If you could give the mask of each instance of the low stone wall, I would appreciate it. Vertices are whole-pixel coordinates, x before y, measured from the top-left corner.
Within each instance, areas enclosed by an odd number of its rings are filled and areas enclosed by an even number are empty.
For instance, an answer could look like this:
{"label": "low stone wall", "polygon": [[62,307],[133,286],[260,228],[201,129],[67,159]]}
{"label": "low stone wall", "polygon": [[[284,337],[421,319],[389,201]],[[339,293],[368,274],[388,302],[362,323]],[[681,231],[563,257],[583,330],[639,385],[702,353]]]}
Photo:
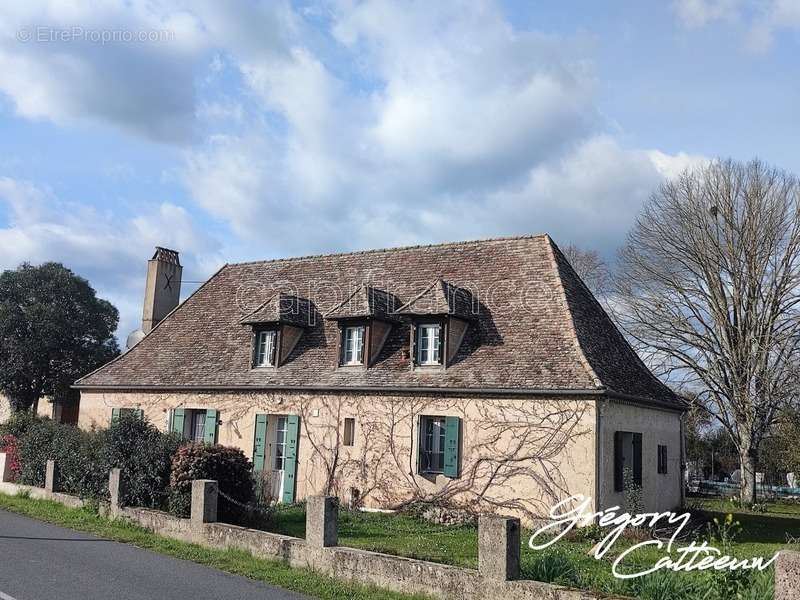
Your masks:
{"label": "low stone wall", "polygon": [[[284,562],[293,567],[308,568],[341,580],[370,585],[405,593],[422,594],[448,600],[483,600],[501,597],[505,600],[579,600],[602,597],[598,594],[532,581],[506,580],[505,577],[518,577],[519,567],[519,520],[496,517],[481,520],[480,551],[484,556],[480,570],[469,569],[337,546],[336,524],[338,508],[334,497],[310,497],[307,503],[307,540],[216,522],[217,482],[204,480],[193,482],[191,519],[183,519],[161,511],[120,506],[119,500],[122,496],[120,469],[113,469],[109,479],[110,503],[101,506],[101,513],[112,518],[124,518],[162,536],[211,548],[244,550],[259,558]],[[11,494],[28,491],[32,497],[54,500],[70,506],[83,506],[80,499],[53,491],[10,483],[0,483],[0,492]],[[58,472],[55,465],[48,465],[48,486],[58,486]],[[491,560],[484,560],[487,553],[491,554]]]}

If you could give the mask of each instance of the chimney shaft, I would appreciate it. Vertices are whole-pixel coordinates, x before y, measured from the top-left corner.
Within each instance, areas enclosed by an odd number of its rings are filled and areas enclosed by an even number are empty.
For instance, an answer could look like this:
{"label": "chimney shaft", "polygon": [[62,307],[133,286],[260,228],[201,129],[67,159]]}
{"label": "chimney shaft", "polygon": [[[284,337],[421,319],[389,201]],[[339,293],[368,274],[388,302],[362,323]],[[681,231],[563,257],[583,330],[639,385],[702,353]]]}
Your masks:
{"label": "chimney shaft", "polygon": [[179,304],[182,273],[178,252],[164,248],[156,247],[156,251],[152,259],[148,261],[148,265],[142,321],[142,331],[147,334],[168,314]]}

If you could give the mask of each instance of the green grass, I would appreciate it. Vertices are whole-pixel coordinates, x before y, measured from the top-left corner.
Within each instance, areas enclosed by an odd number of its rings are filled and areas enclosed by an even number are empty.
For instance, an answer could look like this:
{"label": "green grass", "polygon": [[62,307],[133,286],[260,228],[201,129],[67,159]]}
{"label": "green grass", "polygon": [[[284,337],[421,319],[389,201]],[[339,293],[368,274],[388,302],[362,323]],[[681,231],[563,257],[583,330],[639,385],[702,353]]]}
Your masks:
{"label": "green grass", "polygon": [[[638,579],[623,581],[613,577],[610,564],[624,550],[637,542],[620,539],[601,561],[589,555],[594,542],[576,537],[562,540],[544,551],[533,551],[526,545],[531,532],[523,532],[521,553],[521,571],[524,578],[556,583],[612,594],[628,595],[649,600],[671,600],[675,598],[701,598],[708,599],[735,597],[763,600],[772,598],[772,570],[754,574],[749,573],[725,575],[708,571],[687,573],[661,572]],[[341,511],[339,515],[339,541],[340,545],[473,568],[477,567],[477,530],[470,526],[453,527],[431,524],[406,515]],[[741,521],[742,529],[727,552],[738,559],[762,556],[768,559],[781,547],[800,550],[800,546],[786,544],[786,533],[800,537],[800,511],[796,505],[775,505],[766,513],[735,513],[735,519]],[[302,504],[278,507],[269,530],[298,537],[305,536],[305,514]],[[665,554],[656,548],[646,548],[636,552],[626,563],[644,568],[652,565]],[[696,507],[708,512],[709,520],[715,516],[723,519],[733,506],[704,501]]]}
{"label": "green grass", "polygon": [[[731,597],[746,600],[768,600],[772,598],[772,569],[761,573],[661,572],[634,580],[623,581],[613,577],[610,564],[623,550],[637,542],[621,539],[601,561],[589,555],[594,542],[577,536],[562,540],[545,551],[533,551],[526,545],[531,532],[522,532],[521,567],[523,577],[611,594],[627,595],[648,600],[700,599],[705,600],[726,600]],[[0,507],[66,526],[204,564],[321,598],[408,598],[401,595],[364,588],[355,589],[310,571],[291,569],[280,563],[259,560],[243,552],[211,550],[158,537],[130,524],[108,521],[87,510],[67,509],[58,504],[0,495]],[[341,511],[339,515],[339,545],[472,568],[477,567],[477,531],[475,527],[435,525],[408,515]],[[767,514],[734,510],[733,504],[715,500],[692,501],[694,507],[722,519],[730,511],[741,524],[741,531],[726,552],[738,558],[768,557],[781,548],[800,550],[800,545],[786,544],[786,534],[800,538],[800,508],[796,505],[771,505]],[[303,505],[281,505],[277,509],[268,530],[297,537],[305,537],[305,513]],[[627,564],[643,567],[651,566],[664,555],[659,549],[647,548],[637,552]]]}
{"label": "green grass", "polygon": [[413,596],[391,592],[372,587],[341,582],[306,569],[291,568],[281,562],[258,559],[246,552],[235,550],[215,550],[158,536],[126,521],[114,521],[101,517],[89,508],[78,509],[68,508],[53,501],[37,500],[22,496],[11,496],[0,494],[0,508],[61,526],[90,533],[104,538],[127,543],[172,557],[191,561],[259,581],[326,600],[422,600],[425,596]]}

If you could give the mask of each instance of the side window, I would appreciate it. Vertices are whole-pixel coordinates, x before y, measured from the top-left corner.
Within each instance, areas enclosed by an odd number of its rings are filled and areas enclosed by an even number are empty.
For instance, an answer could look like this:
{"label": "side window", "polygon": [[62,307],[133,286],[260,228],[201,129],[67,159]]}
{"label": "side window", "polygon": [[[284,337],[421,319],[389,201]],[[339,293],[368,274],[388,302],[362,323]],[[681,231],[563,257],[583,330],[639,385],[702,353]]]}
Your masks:
{"label": "side window", "polygon": [[668,470],[667,466],[668,462],[667,445],[658,445],[657,470],[658,474],[667,474]]}
{"label": "side window", "polygon": [[346,446],[354,446],[355,422],[355,418],[344,418],[343,445]]}
{"label": "side window", "polygon": [[632,481],[633,485],[642,486],[642,434],[635,432],[615,431],[614,436],[614,491],[619,492],[624,491],[627,481]]}

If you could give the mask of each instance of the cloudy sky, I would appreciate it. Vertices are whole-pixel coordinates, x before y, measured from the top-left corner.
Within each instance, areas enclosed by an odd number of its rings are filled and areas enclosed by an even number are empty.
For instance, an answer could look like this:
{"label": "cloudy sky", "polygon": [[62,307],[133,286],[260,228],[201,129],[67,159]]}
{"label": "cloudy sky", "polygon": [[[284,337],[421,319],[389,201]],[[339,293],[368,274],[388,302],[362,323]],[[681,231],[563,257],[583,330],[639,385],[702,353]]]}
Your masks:
{"label": "cloudy sky", "polygon": [[800,0],[552,1],[321,2],[156,0],[25,1],[0,4],[0,270],[23,262],[60,261],[87,279],[122,310],[121,336],[139,325],[145,261],[158,243],[181,251],[187,293],[225,262],[395,245],[548,232],[561,244],[575,243],[612,257],[642,202],[662,178],[709,157],[760,158],[800,174],[798,140]]}

